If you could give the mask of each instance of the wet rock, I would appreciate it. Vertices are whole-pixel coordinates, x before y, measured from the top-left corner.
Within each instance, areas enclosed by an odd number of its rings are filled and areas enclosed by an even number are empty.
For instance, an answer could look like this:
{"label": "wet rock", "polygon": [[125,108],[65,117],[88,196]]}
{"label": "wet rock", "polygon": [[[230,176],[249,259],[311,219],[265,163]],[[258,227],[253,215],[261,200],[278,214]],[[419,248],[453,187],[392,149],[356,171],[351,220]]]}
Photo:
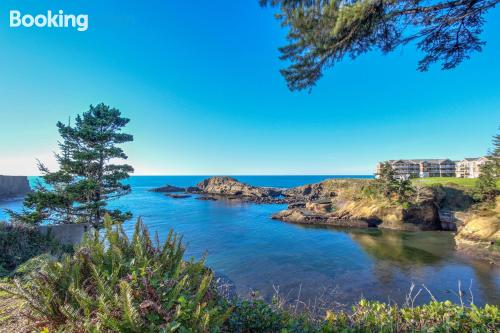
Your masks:
{"label": "wet rock", "polygon": [[186,190],[183,188],[170,185],[167,184],[167,185],[157,188],[152,189],[149,191],[153,192],[166,193],[180,192],[184,192]]}
{"label": "wet rock", "polygon": [[348,216],[342,216],[331,213],[318,213],[305,209],[299,209],[296,208],[284,210],[273,215],[272,219],[280,220],[286,222],[299,224],[326,225],[341,227],[368,228],[377,226],[378,222],[376,220],[364,219],[353,219]]}
{"label": "wet rock", "polygon": [[191,197],[191,195],[185,194],[169,194],[165,195],[168,196],[168,197],[176,199],[189,198]]}
{"label": "wet rock", "polygon": [[203,196],[195,198],[198,200],[209,201],[217,201],[218,199],[214,197],[210,196]]}

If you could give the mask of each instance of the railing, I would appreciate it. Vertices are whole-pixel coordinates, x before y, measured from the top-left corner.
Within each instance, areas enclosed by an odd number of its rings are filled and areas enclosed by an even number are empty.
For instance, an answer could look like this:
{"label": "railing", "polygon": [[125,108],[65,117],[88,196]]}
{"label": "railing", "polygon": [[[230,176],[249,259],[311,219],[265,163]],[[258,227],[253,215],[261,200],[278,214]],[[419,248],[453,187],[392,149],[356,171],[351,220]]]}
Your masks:
{"label": "railing", "polygon": [[448,230],[455,231],[457,230],[457,219],[454,211],[446,210],[439,210],[438,212],[441,225],[444,230]]}

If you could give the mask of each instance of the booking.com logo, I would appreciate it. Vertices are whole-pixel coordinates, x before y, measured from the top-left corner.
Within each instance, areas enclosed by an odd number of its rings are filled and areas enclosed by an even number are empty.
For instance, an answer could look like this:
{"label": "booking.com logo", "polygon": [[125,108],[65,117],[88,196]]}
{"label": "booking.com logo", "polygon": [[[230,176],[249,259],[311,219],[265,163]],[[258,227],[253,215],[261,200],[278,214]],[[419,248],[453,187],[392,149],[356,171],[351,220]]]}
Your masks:
{"label": "booking.com logo", "polygon": [[39,14],[35,15],[27,14],[23,14],[18,10],[10,10],[10,28],[16,28],[23,27],[30,28],[34,27],[39,28],[73,28],[80,32],[88,31],[89,23],[88,15],[81,14],[77,15],[71,14],[65,14],[63,10],[59,10],[56,14],[49,9],[46,14]]}

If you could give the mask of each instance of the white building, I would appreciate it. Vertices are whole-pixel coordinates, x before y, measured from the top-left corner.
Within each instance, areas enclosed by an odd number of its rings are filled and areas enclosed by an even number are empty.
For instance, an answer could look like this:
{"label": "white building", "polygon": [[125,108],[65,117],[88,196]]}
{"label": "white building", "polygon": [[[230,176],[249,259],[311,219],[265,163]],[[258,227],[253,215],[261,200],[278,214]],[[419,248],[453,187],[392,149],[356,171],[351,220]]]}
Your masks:
{"label": "white building", "polygon": [[476,158],[466,158],[463,160],[456,162],[456,177],[463,178],[478,178],[480,174],[480,170],[482,165],[488,161],[488,157],[480,157]]}

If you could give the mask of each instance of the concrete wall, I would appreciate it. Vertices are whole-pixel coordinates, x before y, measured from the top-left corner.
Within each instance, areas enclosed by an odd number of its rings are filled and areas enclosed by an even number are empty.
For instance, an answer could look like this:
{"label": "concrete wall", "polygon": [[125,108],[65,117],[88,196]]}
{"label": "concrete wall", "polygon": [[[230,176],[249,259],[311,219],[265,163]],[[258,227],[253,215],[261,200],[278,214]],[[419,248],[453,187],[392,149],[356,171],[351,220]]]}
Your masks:
{"label": "concrete wall", "polygon": [[29,184],[27,176],[6,176],[0,175],[0,199],[4,199],[9,198],[23,196],[27,194],[31,190]]}
{"label": "concrete wall", "polygon": [[50,232],[51,236],[63,244],[69,244],[73,245],[79,243],[83,238],[84,233],[90,229],[89,225],[85,224],[61,224],[63,225],[45,226],[38,226],[39,231],[43,234],[47,234]]}

